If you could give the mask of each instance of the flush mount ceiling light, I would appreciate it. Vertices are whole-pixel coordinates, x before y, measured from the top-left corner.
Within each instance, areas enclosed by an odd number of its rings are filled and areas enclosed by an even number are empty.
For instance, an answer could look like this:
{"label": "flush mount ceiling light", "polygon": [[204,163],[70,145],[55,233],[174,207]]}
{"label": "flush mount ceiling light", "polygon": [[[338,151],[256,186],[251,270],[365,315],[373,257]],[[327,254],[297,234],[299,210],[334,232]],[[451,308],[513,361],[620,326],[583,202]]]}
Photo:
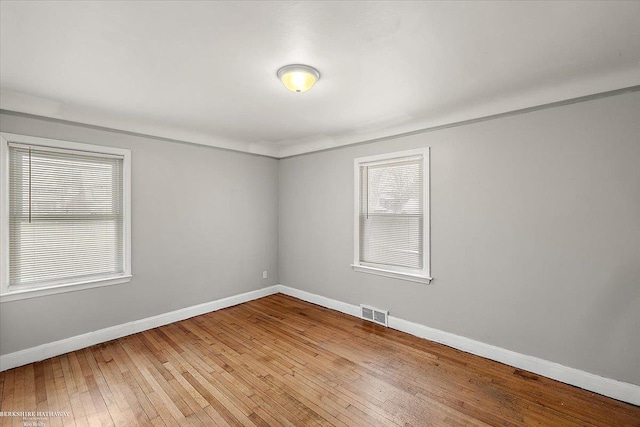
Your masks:
{"label": "flush mount ceiling light", "polygon": [[320,76],[319,72],[314,68],[306,65],[296,64],[288,65],[283,67],[278,70],[277,75],[287,89],[294,92],[306,92],[319,80]]}

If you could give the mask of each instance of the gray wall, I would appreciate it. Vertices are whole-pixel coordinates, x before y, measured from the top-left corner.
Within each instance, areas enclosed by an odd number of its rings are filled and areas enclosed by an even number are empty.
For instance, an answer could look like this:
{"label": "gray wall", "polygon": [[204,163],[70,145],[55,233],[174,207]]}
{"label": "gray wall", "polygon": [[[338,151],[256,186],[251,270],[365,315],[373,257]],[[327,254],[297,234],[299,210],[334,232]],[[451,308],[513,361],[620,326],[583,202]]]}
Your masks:
{"label": "gray wall", "polygon": [[[623,381],[640,385],[640,124],[640,91],[612,97],[401,138],[280,160],[152,139],[11,115],[0,115],[0,131],[128,148],[132,150],[133,218],[133,279],[131,283],[0,304],[0,355],[72,336],[279,283],[353,304],[365,303],[390,310],[391,315],[498,346]],[[353,246],[353,158],[425,146],[431,146],[432,262],[433,285],[425,285],[354,272],[351,268]],[[264,269],[270,271],[267,281],[260,277]]]}
{"label": "gray wall", "polygon": [[[367,303],[390,311],[393,316],[614,379],[640,384],[640,92],[636,92],[400,138],[280,160],[280,283],[352,304]],[[353,158],[413,148],[431,146],[431,173],[432,285],[426,285],[354,272],[350,266],[353,254]]]}
{"label": "gray wall", "polygon": [[[48,121],[3,114],[0,118],[0,131],[125,148],[132,150],[132,258],[133,278],[131,283],[4,303],[0,303],[0,354],[5,354],[72,336],[253,290],[278,283],[278,161],[268,158],[93,129]],[[269,270],[269,279],[262,280],[262,270]]]}

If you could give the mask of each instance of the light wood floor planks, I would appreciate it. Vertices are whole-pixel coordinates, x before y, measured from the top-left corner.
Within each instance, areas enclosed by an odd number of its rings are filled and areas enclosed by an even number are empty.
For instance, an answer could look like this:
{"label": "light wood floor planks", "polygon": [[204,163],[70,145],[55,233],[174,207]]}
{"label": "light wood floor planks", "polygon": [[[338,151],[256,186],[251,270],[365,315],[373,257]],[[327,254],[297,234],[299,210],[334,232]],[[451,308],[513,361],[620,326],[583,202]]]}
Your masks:
{"label": "light wood floor planks", "polygon": [[[367,322],[283,295],[278,294],[0,373],[0,411],[68,411],[70,417],[53,417],[39,421],[46,427],[63,425],[130,426],[227,426],[478,426],[482,425],[607,426],[640,426],[640,408]],[[1,426],[25,426],[23,418],[1,417]]]}

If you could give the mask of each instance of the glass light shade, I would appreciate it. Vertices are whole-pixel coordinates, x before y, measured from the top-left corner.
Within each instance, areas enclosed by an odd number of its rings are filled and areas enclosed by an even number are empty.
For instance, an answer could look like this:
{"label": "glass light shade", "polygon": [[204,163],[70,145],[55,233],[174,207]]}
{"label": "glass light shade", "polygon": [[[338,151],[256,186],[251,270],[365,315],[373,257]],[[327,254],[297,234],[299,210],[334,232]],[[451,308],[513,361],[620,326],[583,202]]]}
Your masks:
{"label": "glass light shade", "polygon": [[280,69],[277,74],[279,79],[281,80],[286,88],[293,92],[306,92],[319,80],[320,76],[318,71],[311,67],[304,65],[288,65]]}

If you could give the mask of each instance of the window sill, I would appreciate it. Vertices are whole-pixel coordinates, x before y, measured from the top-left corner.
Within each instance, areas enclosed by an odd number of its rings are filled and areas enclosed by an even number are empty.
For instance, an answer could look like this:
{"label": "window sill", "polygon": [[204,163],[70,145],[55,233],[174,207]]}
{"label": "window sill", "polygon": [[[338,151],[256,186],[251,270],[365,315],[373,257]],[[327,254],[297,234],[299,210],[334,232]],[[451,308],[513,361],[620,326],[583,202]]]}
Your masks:
{"label": "window sill", "polygon": [[76,291],[94,288],[121,284],[131,282],[132,275],[123,275],[119,276],[87,281],[56,285],[31,289],[22,289],[10,290],[4,294],[0,294],[0,303],[32,298],[51,295]]}
{"label": "window sill", "polygon": [[378,275],[386,277],[394,278],[409,281],[427,284],[430,284],[433,278],[414,274],[406,273],[383,269],[377,268],[354,264],[350,265],[355,271],[360,272]]}

